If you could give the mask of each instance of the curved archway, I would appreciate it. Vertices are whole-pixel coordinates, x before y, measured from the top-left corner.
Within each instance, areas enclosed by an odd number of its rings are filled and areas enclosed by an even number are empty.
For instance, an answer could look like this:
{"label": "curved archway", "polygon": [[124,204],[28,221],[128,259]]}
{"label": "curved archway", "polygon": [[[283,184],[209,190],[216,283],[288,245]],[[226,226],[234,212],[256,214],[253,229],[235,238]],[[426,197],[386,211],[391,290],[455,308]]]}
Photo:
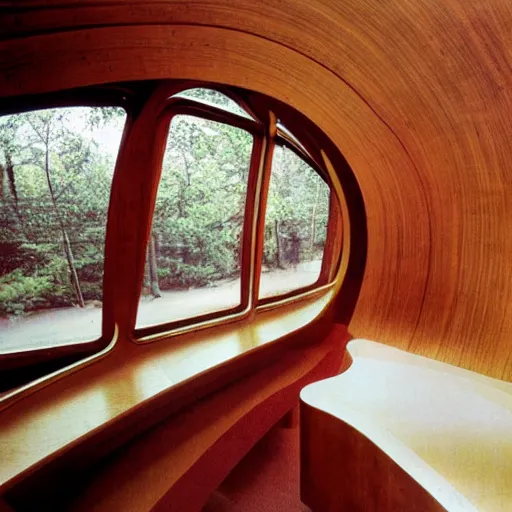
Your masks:
{"label": "curved archway", "polygon": [[[512,254],[509,232],[512,209],[507,189],[509,152],[507,138],[509,103],[506,94],[509,34],[505,27],[511,8],[499,0],[484,4],[458,1],[430,3],[320,2],[261,2],[257,9],[248,1],[241,0],[227,10],[220,1],[204,3],[156,3],[127,10],[120,4],[80,6],[74,14],[83,14],[80,30],[76,30],[76,19],[56,8],[35,19],[33,11],[23,14],[22,34],[33,34],[30,40],[19,38],[2,42],[2,67],[6,72],[0,86],[3,95],[41,91],[107,81],[176,77],[207,80],[245,87],[276,97],[301,111],[321,127],[343,153],[356,174],[368,212],[368,266],[359,302],[351,326],[353,332],[510,381],[512,366],[508,341],[512,332],[508,260]],[[29,47],[39,45],[38,65]],[[44,73],[50,59],[56,72]],[[107,17],[112,26],[103,26]]]}

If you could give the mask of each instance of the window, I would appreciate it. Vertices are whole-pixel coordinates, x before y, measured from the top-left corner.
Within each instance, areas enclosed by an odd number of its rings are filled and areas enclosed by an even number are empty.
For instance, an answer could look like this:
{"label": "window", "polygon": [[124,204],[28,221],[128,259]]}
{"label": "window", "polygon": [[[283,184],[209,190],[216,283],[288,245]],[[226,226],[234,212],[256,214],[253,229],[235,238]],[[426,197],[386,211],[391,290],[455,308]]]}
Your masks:
{"label": "window", "polygon": [[[110,192],[126,116],[122,107],[76,106],[40,109],[38,99],[20,100],[20,113],[0,116],[0,367],[7,389],[91,355],[105,347],[116,323],[122,333],[135,329],[134,337],[142,341],[251,316],[261,307],[333,284],[342,244],[339,207],[320,153],[311,154],[311,139],[300,142],[269,109],[270,100],[244,91],[195,88],[180,90],[181,84],[168,83],[170,94],[161,98],[156,111],[148,99],[160,89],[131,84],[78,92],[87,102],[130,105],[134,113],[126,134],[111,206]],[[109,228],[109,270],[103,287],[108,207],[124,209]],[[50,100],[51,105],[64,105],[68,97],[61,95]],[[75,103],[77,91],[70,91],[69,101]],[[120,279],[126,287],[116,297]],[[117,265],[127,265],[117,275]],[[127,227],[126,217],[136,224]],[[4,102],[4,111],[14,107]]]}
{"label": "window", "polygon": [[[297,112],[275,100],[247,90],[223,87],[212,89],[170,81],[150,81],[96,86],[35,96],[0,98],[0,374],[0,394],[62,369],[106,355],[116,343],[147,342],[236,321],[244,321],[232,331],[256,341],[258,326],[270,316],[279,323],[279,307],[302,298],[330,300],[337,288],[343,242],[341,207],[333,187],[331,155],[340,169],[346,163],[323,133]],[[279,337],[291,326],[282,324]]]}
{"label": "window", "polygon": [[277,146],[274,151],[266,211],[263,260],[259,291],[260,298],[265,298],[282,295],[292,291],[306,288],[316,283],[320,277],[329,216],[329,202],[330,192],[329,187],[318,173],[292,150],[284,146]]}
{"label": "window", "polygon": [[[210,320],[225,318],[229,315],[244,315],[258,306],[317,288],[332,281],[337,263],[332,257],[332,247],[341,248],[333,240],[341,236],[336,197],[331,192],[326,172],[321,170],[306,149],[280,121],[275,122],[272,137],[272,114],[266,124],[232,99],[215,90],[195,88],[182,91],[168,99],[164,114],[170,119],[147,250],[144,276],[137,314],[136,337],[143,338],[165,331],[181,332],[181,327],[207,325]],[[270,167],[266,163],[268,155],[273,155]]]}
{"label": "window", "polygon": [[40,110],[0,117],[0,354],[93,341],[101,336],[103,269],[106,223],[112,177],[125,119],[124,109],[115,107],[69,107]]}
{"label": "window", "polygon": [[246,131],[231,125],[188,115],[175,115],[172,119],[165,152],[153,219],[152,229],[147,251],[145,278],[137,318],[137,328],[194,317],[210,313],[237,308],[241,303],[241,275],[242,241],[253,136]]}

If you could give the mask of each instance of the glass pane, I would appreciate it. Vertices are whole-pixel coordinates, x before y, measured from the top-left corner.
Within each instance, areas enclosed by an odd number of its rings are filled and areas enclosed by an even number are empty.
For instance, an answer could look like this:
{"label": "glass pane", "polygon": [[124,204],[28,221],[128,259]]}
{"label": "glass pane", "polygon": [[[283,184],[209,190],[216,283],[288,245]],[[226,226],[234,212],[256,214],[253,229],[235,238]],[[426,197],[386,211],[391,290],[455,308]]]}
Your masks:
{"label": "glass pane", "polygon": [[101,335],[101,318],[104,248],[107,213],[112,177],[125,119],[125,110],[108,107],[69,107],[43,110],[0,117],[0,353],[95,340]]}
{"label": "glass pane", "polygon": [[175,97],[182,97],[190,99],[216,107],[249,119],[253,118],[233,100],[227,96],[215,90],[203,88],[195,88],[193,89],[189,89],[176,94]]}
{"label": "glass pane", "polygon": [[172,119],[163,164],[162,174],[157,196],[150,242],[148,246],[144,286],[138,309],[137,327],[144,327],[234,308],[241,303],[241,252],[245,205],[253,138],[244,130],[220,123],[186,115],[177,115]]}
{"label": "glass pane", "polygon": [[276,146],[273,158],[265,222],[264,252],[259,294],[260,298],[276,296],[314,284],[319,279],[327,233],[330,191],[329,187],[317,172],[291,150],[285,147]]}

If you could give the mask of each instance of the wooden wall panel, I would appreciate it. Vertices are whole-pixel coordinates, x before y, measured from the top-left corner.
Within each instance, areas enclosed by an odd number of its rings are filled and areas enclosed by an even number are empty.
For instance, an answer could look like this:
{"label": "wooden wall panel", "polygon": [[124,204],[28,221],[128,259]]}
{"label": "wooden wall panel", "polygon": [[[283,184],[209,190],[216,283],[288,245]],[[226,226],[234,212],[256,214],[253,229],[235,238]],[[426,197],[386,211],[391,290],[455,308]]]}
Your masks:
{"label": "wooden wall panel", "polygon": [[[366,276],[351,328],[354,334],[378,339],[393,345],[507,380],[512,380],[512,264],[512,182],[510,145],[512,6],[507,0],[391,0],[384,2],[373,0],[249,1],[189,0],[169,2],[68,2],[74,9],[59,9],[60,2],[19,2],[26,6],[45,5],[45,12],[30,9],[3,14],[0,23],[4,42],[0,43],[0,95],[40,91],[106,81],[147,78],[199,78],[247,87],[274,96],[296,107],[318,124],[341,149],[359,180],[368,214],[368,258]],[[32,37],[9,40],[10,35],[39,34]]]}

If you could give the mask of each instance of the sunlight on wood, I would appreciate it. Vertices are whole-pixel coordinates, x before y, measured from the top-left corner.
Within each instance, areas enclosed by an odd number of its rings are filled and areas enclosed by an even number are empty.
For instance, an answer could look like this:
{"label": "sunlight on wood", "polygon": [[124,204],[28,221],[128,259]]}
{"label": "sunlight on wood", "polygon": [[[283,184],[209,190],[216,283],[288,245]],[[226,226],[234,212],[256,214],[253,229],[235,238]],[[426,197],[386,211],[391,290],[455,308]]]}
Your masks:
{"label": "sunlight on wood", "polygon": [[322,312],[332,297],[332,291],[327,291],[319,298],[287,306],[287,314],[282,310],[261,312],[254,323],[240,323],[217,328],[213,332],[203,331],[183,336],[179,341],[173,339],[140,347],[134,344],[118,345],[111,356],[49,385],[35,394],[26,396],[23,400],[0,412],[1,458],[3,462],[0,468],[0,488],[6,486],[12,479],[21,477],[23,473],[81,440],[140,407],[145,403],[189,380],[308,325]]}

